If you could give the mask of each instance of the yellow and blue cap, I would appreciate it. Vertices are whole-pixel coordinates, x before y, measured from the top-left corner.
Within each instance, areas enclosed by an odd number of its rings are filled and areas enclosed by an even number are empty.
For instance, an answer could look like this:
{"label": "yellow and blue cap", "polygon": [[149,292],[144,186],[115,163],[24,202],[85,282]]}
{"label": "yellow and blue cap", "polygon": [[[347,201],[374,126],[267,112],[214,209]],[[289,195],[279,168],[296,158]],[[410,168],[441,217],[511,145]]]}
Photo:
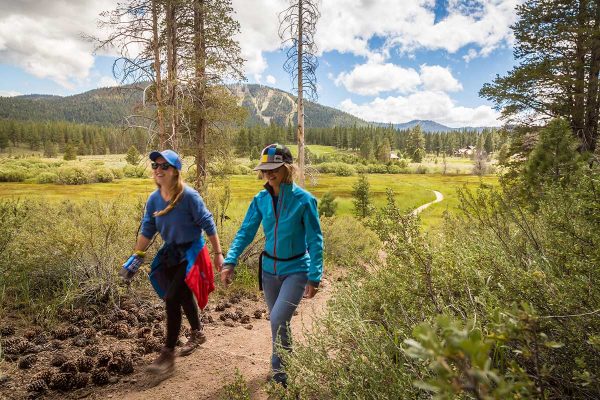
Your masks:
{"label": "yellow and blue cap", "polygon": [[291,153],[289,149],[284,145],[275,143],[268,146],[263,149],[261,153],[260,162],[253,170],[272,170],[280,167],[284,164],[293,164],[293,158]]}

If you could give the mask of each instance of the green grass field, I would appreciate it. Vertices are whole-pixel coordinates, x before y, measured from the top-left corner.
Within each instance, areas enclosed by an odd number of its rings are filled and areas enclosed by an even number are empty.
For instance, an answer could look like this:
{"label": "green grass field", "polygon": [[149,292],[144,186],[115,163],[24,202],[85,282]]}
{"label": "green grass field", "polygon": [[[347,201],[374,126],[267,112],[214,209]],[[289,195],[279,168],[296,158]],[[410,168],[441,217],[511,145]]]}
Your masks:
{"label": "green grass field", "polygon": [[[420,214],[425,226],[434,226],[438,224],[445,210],[452,211],[456,209],[458,202],[456,190],[464,186],[474,188],[482,183],[495,185],[498,179],[492,176],[481,178],[474,176],[465,176],[409,174],[388,175],[384,174],[370,174],[369,179],[374,204],[379,207],[385,203],[385,191],[388,187],[393,189],[396,195],[397,204],[403,209],[410,210],[435,199],[432,189],[439,191],[445,196],[444,201],[431,206]],[[73,186],[49,184],[11,183],[0,183],[0,198],[41,199],[56,201],[67,199],[78,200],[113,199],[122,196],[131,200],[145,199],[155,188],[152,179],[123,179],[108,183],[99,183]],[[352,215],[352,187],[358,177],[341,177],[321,173],[313,184],[307,178],[307,189],[319,199],[325,192],[330,191],[337,197],[338,207],[337,215]],[[232,200],[229,210],[231,218],[242,218],[251,199],[262,187],[262,182],[253,176],[231,176],[230,181]]]}

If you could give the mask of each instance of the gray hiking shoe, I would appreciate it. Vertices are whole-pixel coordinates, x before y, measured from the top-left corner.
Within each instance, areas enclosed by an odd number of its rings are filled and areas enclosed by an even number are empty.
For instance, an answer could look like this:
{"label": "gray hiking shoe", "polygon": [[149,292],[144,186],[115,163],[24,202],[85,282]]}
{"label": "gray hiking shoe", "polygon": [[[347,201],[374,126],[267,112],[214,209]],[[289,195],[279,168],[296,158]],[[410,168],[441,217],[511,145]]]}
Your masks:
{"label": "gray hiking shoe", "polygon": [[170,373],[174,370],[174,362],[175,358],[174,351],[175,350],[164,347],[161,351],[159,356],[146,368],[147,372],[157,375],[162,375]]}
{"label": "gray hiking shoe", "polygon": [[200,345],[206,342],[206,336],[202,330],[192,330],[190,336],[188,340],[182,347],[179,353],[180,356],[186,356],[190,354]]}

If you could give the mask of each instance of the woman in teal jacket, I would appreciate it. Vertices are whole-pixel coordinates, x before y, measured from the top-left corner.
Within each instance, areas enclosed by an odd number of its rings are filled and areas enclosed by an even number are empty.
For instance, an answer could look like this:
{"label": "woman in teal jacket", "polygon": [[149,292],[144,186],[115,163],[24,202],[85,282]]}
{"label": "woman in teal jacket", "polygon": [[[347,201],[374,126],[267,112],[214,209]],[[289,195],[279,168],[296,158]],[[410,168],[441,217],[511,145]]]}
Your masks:
{"label": "woman in teal jacket", "polygon": [[227,285],[230,281],[239,256],[252,241],[261,223],[266,240],[264,249],[260,257],[259,279],[270,314],[273,346],[273,352],[271,360],[274,381],[286,385],[287,379],[276,344],[280,342],[282,350],[291,350],[289,326],[292,317],[302,297],[311,298],[316,294],[322,275],[323,243],[316,198],[293,182],[294,167],[291,153],[287,147],[275,143],[265,148],[262,152],[260,164],[256,168],[266,181],[265,188],[254,197],[243,222],[227,254],[221,274],[221,280]]}

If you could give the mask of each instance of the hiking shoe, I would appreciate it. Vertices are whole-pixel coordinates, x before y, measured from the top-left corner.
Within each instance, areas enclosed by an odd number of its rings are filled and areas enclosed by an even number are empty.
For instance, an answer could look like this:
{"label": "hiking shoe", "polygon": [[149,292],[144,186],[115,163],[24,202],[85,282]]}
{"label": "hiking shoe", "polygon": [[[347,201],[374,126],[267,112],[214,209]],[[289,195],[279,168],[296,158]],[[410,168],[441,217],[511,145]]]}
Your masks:
{"label": "hiking shoe", "polygon": [[206,342],[206,336],[202,330],[192,330],[190,336],[188,340],[182,347],[179,353],[180,356],[186,356],[190,354],[200,345]]}
{"label": "hiking shoe", "polygon": [[146,368],[147,372],[157,375],[161,375],[169,373],[174,370],[174,361],[175,357],[174,354],[174,350],[163,346],[159,356]]}

